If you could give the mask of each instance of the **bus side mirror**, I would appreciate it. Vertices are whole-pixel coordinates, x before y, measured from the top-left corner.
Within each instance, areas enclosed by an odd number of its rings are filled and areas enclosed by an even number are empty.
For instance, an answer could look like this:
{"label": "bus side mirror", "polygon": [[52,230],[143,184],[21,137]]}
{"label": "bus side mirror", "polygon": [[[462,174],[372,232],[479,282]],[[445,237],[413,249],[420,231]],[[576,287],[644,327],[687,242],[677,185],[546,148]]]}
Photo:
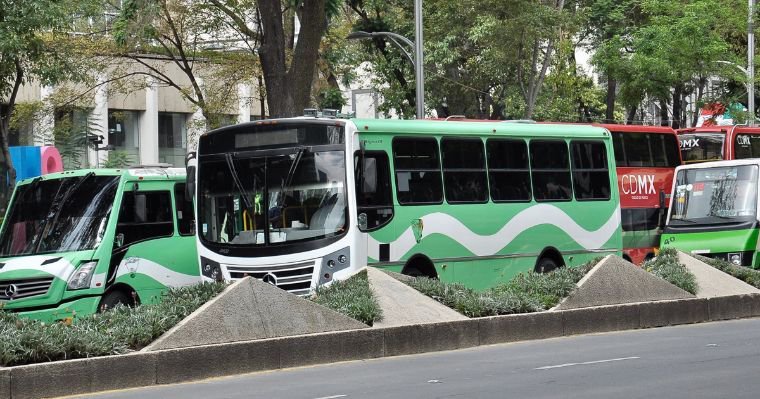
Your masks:
{"label": "bus side mirror", "polygon": [[195,182],[196,177],[195,172],[197,163],[196,152],[191,152],[186,155],[186,178],[187,180],[185,188],[185,197],[189,200],[193,198],[195,193]]}
{"label": "bus side mirror", "polygon": [[358,226],[361,231],[363,231],[367,230],[367,214],[365,213],[360,213],[358,216]]}

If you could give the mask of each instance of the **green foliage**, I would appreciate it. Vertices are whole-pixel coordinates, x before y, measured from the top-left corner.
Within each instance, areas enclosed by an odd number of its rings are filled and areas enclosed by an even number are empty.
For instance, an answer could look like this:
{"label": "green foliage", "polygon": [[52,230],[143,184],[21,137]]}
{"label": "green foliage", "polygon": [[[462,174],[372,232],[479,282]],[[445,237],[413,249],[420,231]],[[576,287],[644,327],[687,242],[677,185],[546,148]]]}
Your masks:
{"label": "green foliage", "polygon": [[711,258],[699,255],[691,255],[701,261],[722,271],[757,288],[760,288],[760,270],[758,270],[743,266],[737,266],[724,260]]}
{"label": "green foliage", "polygon": [[645,270],[692,294],[696,294],[698,288],[695,277],[678,259],[678,251],[672,248],[666,248],[661,250],[657,257],[643,263],[641,267]]}
{"label": "green foliage", "polygon": [[319,108],[322,109],[328,108],[329,109],[334,109],[341,110],[344,105],[346,105],[346,101],[341,92],[338,88],[329,87],[322,90],[319,94]]}
{"label": "green foliage", "polygon": [[422,293],[455,310],[468,317],[480,317],[509,314],[535,312],[548,309],[558,304],[560,300],[574,290],[578,281],[592,268],[598,263],[599,259],[595,259],[581,266],[569,268],[561,268],[549,273],[543,274],[533,272],[521,273],[509,282],[500,284],[483,292],[479,292],[458,283],[447,283],[427,278],[416,278],[405,282]]}
{"label": "green foliage", "polygon": [[225,288],[225,284],[200,284],[193,286],[172,289],[167,292],[160,303],[140,306],[133,308],[120,306],[107,312],[76,319],[71,325],[60,322],[50,324],[19,318],[16,314],[0,311],[0,333],[3,338],[0,342],[0,365],[7,366],[88,357],[121,354],[140,349],[150,343]]}
{"label": "green foliage", "polygon": [[366,271],[363,271],[343,281],[336,281],[327,287],[320,287],[311,295],[310,299],[319,304],[371,326],[376,321],[382,320],[382,312],[379,305],[370,288]]}
{"label": "green foliage", "polygon": [[129,154],[124,151],[115,150],[108,152],[108,157],[102,166],[105,168],[125,168],[133,164],[133,161],[129,155]]}

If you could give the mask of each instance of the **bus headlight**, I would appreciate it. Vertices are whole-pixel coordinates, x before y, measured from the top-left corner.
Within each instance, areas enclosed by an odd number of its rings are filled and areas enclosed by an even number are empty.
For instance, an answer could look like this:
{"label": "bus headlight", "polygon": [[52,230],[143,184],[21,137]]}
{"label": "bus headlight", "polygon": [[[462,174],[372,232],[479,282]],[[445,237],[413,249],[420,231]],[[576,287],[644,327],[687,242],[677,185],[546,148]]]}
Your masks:
{"label": "bus headlight", "polygon": [[735,265],[740,266],[742,265],[742,254],[740,253],[730,253],[729,252],[728,257],[729,262]]}
{"label": "bus headlight", "polygon": [[351,250],[347,247],[325,256],[322,259],[322,265],[319,280],[319,285],[322,285],[332,281],[335,272],[348,268],[350,265],[349,255]]}
{"label": "bus headlight", "polygon": [[97,261],[92,261],[81,264],[72,274],[69,278],[67,284],[69,290],[76,290],[80,289],[89,288],[92,277],[95,269],[98,263]]}
{"label": "bus headlight", "polygon": [[201,271],[202,275],[209,278],[214,281],[220,282],[224,280],[224,278],[219,263],[203,257],[201,257]]}

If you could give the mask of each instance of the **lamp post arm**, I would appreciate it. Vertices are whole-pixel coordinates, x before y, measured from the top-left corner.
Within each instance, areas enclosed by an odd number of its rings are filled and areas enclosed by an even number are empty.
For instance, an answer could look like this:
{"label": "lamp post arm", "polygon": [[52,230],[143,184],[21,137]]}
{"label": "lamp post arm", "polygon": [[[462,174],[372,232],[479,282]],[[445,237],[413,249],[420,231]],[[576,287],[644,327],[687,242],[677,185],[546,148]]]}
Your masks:
{"label": "lamp post arm", "polygon": [[415,61],[412,55],[403,47],[401,43],[399,43],[395,37],[388,35],[388,39],[398,47],[410,63],[414,66],[416,65]]}

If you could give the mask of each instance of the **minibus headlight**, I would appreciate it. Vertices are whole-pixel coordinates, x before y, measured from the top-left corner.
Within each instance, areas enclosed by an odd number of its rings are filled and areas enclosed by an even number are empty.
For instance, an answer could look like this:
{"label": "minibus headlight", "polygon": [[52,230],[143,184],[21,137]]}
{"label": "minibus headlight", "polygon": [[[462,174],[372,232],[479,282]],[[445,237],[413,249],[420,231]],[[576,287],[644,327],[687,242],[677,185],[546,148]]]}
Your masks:
{"label": "minibus headlight", "polygon": [[729,253],[728,258],[729,262],[733,264],[738,266],[742,265],[742,254],[740,253]]}
{"label": "minibus headlight", "polygon": [[76,290],[80,289],[89,288],[92,277],[97,265],[98,261],[89,261],[91,262],[82,263],[79,268],[74,271],[68,280],[68,289],[72,290]]}

